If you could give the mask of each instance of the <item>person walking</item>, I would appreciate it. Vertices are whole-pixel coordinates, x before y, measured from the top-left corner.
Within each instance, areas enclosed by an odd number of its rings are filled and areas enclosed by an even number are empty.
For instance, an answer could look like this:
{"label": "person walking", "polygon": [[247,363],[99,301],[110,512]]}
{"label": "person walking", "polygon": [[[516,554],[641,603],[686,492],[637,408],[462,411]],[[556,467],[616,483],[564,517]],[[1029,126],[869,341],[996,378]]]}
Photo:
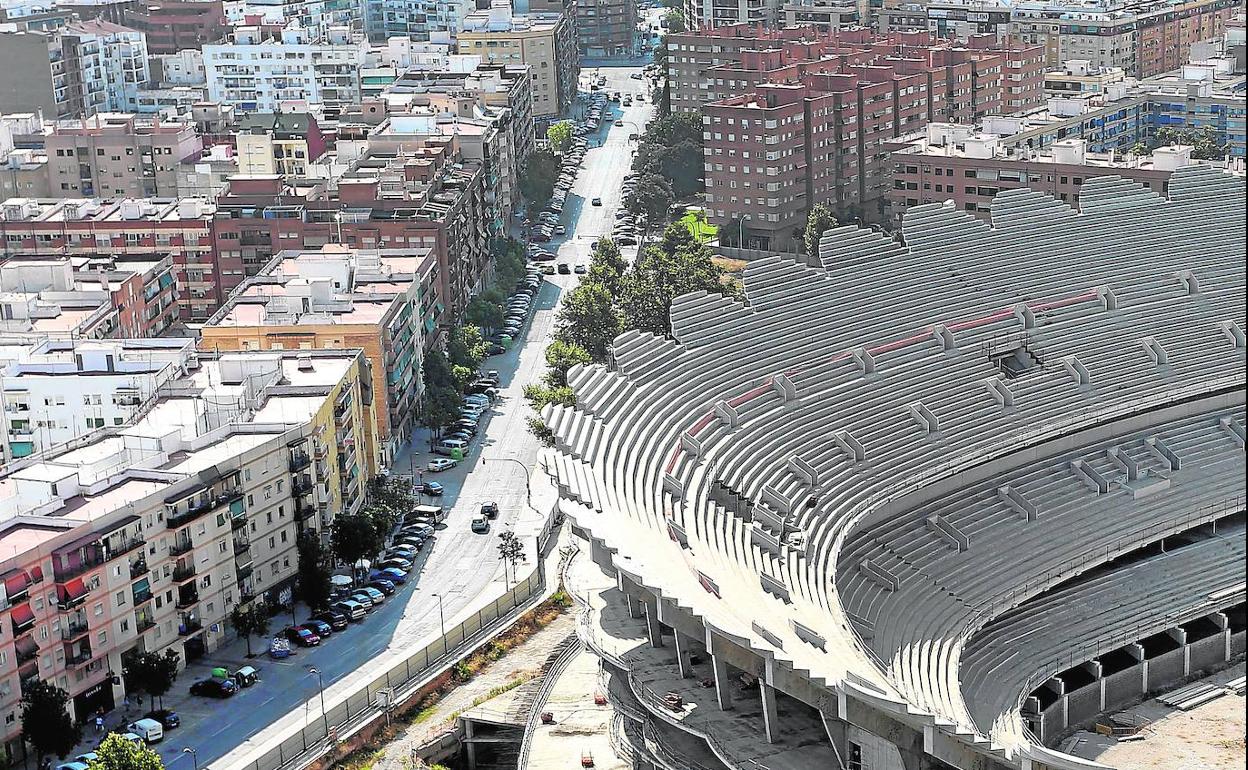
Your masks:
{"label": "person walking", "polygon": [[97,714],[95,718],[95,726],[97,735],[102,734],[104,726],[104,719],[102,715]]}

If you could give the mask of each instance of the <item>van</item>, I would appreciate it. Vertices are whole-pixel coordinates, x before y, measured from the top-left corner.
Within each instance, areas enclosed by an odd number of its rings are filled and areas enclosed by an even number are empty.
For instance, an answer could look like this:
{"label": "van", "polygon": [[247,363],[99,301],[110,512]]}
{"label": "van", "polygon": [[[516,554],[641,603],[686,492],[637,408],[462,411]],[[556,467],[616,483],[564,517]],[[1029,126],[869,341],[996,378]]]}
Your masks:
{"label": "van", "polygon": [[153,719],[144,718],[131,723],[127,727],[128,731],[137,735],[142,738],[145,743],[150,744],[160,742],[163,738],[164,729],[161,723]]}
{"label": "van", "polygon": [[469,448],[469,444],[464,441],[456,439],[448,439],[438,443],[434,448],[434,453],[447,456],[453,456],[454,450],[458,449],[464,455],[468,454]]}
{"label": "van", "polygon": [[344,615],[352,622],[360,622],[366,617],[366,610],[363,605],[351,599],[347,599],[331,605],[331,609]]}
{"label": "van", "polygon": [[442,521],[445,515],[444,509],[440,506],[434,505],[425,505],[421,504],[414,507],[410,515],[414,520],[423,517],[430,517],[436,522]]}

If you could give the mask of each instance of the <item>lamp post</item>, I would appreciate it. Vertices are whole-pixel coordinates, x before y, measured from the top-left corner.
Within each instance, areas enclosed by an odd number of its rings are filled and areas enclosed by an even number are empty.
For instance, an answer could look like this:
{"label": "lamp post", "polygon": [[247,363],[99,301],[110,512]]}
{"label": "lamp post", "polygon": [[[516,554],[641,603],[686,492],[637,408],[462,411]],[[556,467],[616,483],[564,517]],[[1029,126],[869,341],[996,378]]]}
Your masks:
{"label": "lamp post", "polygon": [[739,220],[739,227],[738,248],[745,249],[744,240],[744,232],[745,222],[751,217],[747,214],[742,214]]}
{"label": "lamp post", "polygon": [[492,456],[488,458],[483,457],[483,461],[487,459],[490,460],[512,462],[520,466],[524,472],[524,478],[526,501],[527,506],[532,509],[531,492],[529,481],[529,477],[531,472],[528,466],[517,458],[505,456]]}
{"label": "lamp post", "polygon": [[439,617],[441,634],[444,640],[446,636],[443,608],[443,596],[439,593],[434,593],[433,595],[438,601]]}
{"label": "lamp post", "polygon": [[193,766],[194,770],[198,770],[198,766],[197,753],[195,748],[189,747],[185,747],[180,751],[184,754],[189,754],[192,758]]}
{"label": "lamp post", "polygon": [[309,666],[308,673],[313,674],[317,677],[318,683],[323,725],[326,735],[327,741],[329,737],[329,731],[327,717],[324,700],[324,688],[322,674],[319,669],[313,666]]}

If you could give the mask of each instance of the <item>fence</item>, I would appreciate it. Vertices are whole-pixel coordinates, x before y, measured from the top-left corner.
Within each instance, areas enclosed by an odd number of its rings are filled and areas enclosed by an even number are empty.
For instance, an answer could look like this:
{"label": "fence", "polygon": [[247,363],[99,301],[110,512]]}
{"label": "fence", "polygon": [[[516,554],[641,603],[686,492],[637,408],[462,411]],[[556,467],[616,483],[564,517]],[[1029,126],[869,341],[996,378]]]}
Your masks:
{"label": "fence", "polygon": [[538,551],[531,574],[519,579],[503,594],[446,630],[445,634],[434,639],[422,648],[402,658],[382,674],[343,699],[326,699],[326,718],[314,720],[301,727],[292,727],[284,737],[269,740],[245,757],[233,760],[228,756],[213,763],[213,770],[301,770],[330,752],[337,743],[358,733],[395,706],[403,703],[465,655],[508,626],[515,610],[544,597],[547,586],[542,562],[552,541],[553,515],[537,538]]}

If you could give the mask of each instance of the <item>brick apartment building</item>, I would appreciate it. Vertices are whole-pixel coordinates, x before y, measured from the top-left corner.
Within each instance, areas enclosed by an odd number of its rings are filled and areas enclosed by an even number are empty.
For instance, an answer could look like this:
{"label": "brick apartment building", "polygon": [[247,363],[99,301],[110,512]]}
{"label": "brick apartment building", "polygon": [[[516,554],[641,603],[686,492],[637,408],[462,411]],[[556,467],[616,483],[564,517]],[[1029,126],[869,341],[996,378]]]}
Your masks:
{"label": "brick apartment building", "polygon": [[65,197],[139,197],[168,196],[176,191],[179,166],[198,157],[203,151],[202,141],[190,121],[170,121],[124,113],[100,113],[86,119],[57,121],[45,135],[44,144],[48,160],[49,188],[53,193]]}
{"label": "brick apartment building", "polygon": [[125,25],[145,33],[149,53],[153,55],[176,54],[185,49],[201,49],[203,45],[222,40],[228,29],[222,0],[147,0],[123,11]]}
{"label": "brick apartment building", "polygon": [[[1037,47],[997,49],[995,39],[980,37],[957,43],[915,33],[875,38],[862,29],[786,40],[767,49],[740,49],[734,62],[705,68],[702,86],[683,96],[686,110],[704,99],[712,100],[701,106],[704,129],[704,169],[708,217],[748,247],[793,250],[809,209],[818,202],[828,204],[845,216],[883,219],[891,168],[885,143],[934,121],[971,122],[987,116],[1036,108],[1043,102],[1043,52]],[[740,28],[726,27],[704,34],[703,41],[742,39]]]}

